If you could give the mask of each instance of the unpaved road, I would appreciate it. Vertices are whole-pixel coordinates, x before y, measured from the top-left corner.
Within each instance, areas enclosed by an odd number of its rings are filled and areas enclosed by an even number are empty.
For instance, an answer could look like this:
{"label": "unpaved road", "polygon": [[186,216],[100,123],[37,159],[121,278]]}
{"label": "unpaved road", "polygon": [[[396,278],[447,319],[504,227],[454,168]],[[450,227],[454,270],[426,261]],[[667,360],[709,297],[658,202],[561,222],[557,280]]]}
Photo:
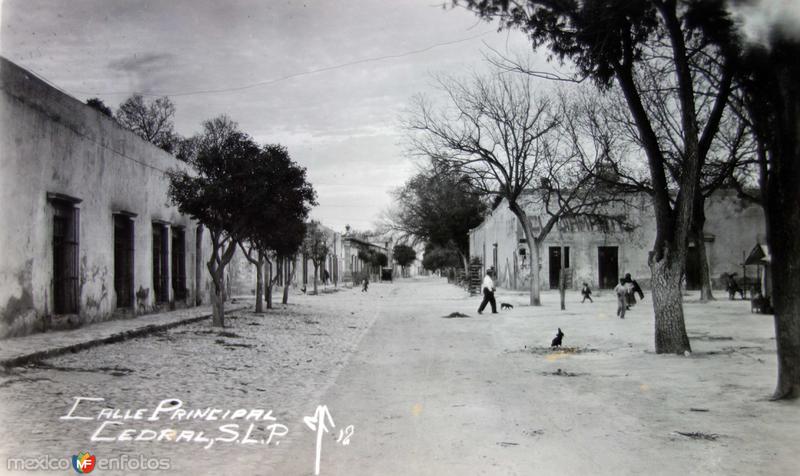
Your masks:
{"label": "unpaved road", "polygon": [[[579,304],[579,294],[569,295],[567,312],[558,310],[557,295],[544,293],[542,308],[525,307],[526,295],[500,291],[498,300],[514,303],[514,310],[477,316],[478,299],[434,278],[372,285],[369,294],[350,289],[321,296],[298,296],[290,308],[263,316],[243,315],[222,335],[200,324],[54,359],[37,368],[19,369],[0,382],[0,429],[3,455],[68,455],[85,449],[103,457],[140,454],[171,458],[171,474],[248,474],[313,475],[317,447],[314,433],[302,423],[320,405],[327,406],[335,426],[321,439],[321,475],[404,475],[495,474],[501,475],[644,474],[795,474],[799,466],[800,408],[797,403],[769,403],[776,368],[771,318],[750,313],[746,302],[686,303],[687,325],[695,353],[690,357],[652,354],[652,309],[648,300],[631,310],[624,321],[613,317],[615,304],[610,296],[597,296],[595,304]],[[99,421],[82,424],[60,421],[76,395],[104,397],[115,408],[151,408],[164,398],[175,396],[194,408],[269,408],[290,431],[277,445],[219,443],[208,449],[187,442],[88,442]],[[565,331],[565,351],[551,352],[548,346],[558,326]],[[196,421],[175,426],[213,433],[218,423]],[[346,446],[338,439],[351,424],[352,432]],[[442,318],[455,310],[469,318]],[[128,426],[139,431],[147,422],[129,422]],[[117,470],[96,474],[131,474]]]}
{"label": "unpaved road", "polygon": [[[642,303],[623,321],[612,317],[614,304],[610,297],[601,297],[595,305],[570,302],[568,313],[556,309],[556,294],[544,296],[549,304],[540,310],[522,306],[525,295],[500,295],[517,307],[497,315],[476,315],[477,300],[439,282],[405,283],[382,304],[382,313],[322,401],[329,408],[337,427],[322,442],[321,474],[378,475],[500,474],[504,475],[669,474],[792,474],[799,466],[796,444],[800,431],[798,405],[769,403],[764,399],[772,388],[774,372],[770,319],[743,313],[747,304],[722,302],[717,305],[686,304],[695,340],[695,354],[691,358],[651,354],[652,310],[649,302]],[[306,438],[295,446],[281,467],[288,474],[313,474],[314,439]],[[551,353],[545,348],[559,326],[567,333],[563,343],[576,352]],[[337,445],[338,431],[352,424],[355,430],[349,446]],[[442,319],[453,310],[467,313],[471,318]],[[694,438],[676,433],[703,433]]]}

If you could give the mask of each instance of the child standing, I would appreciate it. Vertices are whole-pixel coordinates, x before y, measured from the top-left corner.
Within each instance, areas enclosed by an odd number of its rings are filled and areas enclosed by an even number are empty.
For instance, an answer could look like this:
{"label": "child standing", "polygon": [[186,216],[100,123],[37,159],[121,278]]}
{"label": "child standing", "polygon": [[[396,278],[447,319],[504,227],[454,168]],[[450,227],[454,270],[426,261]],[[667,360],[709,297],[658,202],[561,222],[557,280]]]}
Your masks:
{"label": "child standing", "polygon": [[593,301],[591,297],[592,292],[590,288],[586,282],[583,282],[583,287],[582,285],[581,294],[583,295],[582,304],[586,299],[590,299],[588,300],[593,303]]}
{"label": "child standing", "polygon": [[624,279],[621,279],[618,285],[613,289],[617,296],[618,305],[617,314],[621,319],[624,319],[625,313],[627,307],[627,303],[626,301],[628,292],[628,288],[625,283]]}

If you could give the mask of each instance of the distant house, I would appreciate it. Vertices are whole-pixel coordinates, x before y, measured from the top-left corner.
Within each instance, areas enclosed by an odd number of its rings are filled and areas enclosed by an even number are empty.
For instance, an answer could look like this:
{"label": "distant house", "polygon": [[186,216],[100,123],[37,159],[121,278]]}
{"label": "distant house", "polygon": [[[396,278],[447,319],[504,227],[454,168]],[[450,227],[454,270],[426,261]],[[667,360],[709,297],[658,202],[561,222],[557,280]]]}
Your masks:
{"label": "distant house", "polygon": [[368,266],[358,255],[360,250],[364,250],[371,249],[386,255],[390,267],[392,262],[390,242],[384,242],[383,244],[375,243],[367,239],[367,237],[357,236],[351,232],[350,227],[347,225],[345,234],[342,237],[342,244],[344,267],[343,279],[348,282],[353,282],[355,277],[364,271]]}
{"label": "distant house", "polygon": [[[625,273],[630,273],[642,286],[649,286],[650,274],[648,256],[655,240],[655,220],[648,196],[642,195],[612,211],[626,219],[625,226],[613,221],[593,221],[581,218],[562,219],[549,234],[541,246],[539,264],[542,289],[557,289],[559,272],[563,258],[564,267],[572,270],[572,288],[576,289],[585,281],[595,288],[612,288]],[[763,209],[759,206],[739,199],[733,190],[720,190],[706,201],[706,218],[704,240],[712,277],[741,270],[743,253],[766,232]],[[530,260],[521,224],[503,200],[486,218],[482,224],[469,232],[470,255],[481,259],[483,268],[495,267],[499,285],[510,289],[528,289]],[[700,257],[696,244],[690,241],[686,267],[685,285],[689,289],[700,289]],[[524,205],[535,230],[540,230],[546,218],[545,213],[531,200]]]}
{"label": "distant house", "polygon": [[211,251],[202,226],[167,204],[168,169],[187,166],[121,126],[111,118],[56,89],[7,59],[0,58],[0,238],[0,337],[78,326],[92,322],[209,302],[209,281],[204,270]]}

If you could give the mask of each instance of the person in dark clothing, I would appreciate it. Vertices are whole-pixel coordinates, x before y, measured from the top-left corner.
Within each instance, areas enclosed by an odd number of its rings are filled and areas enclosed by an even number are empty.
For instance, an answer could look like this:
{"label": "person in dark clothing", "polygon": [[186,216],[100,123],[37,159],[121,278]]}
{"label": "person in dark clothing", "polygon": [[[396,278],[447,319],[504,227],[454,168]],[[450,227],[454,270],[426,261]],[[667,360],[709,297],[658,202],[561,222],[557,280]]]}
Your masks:
{"label": "person in dark clothing", "polygon": [[584,282],[581,291],[582,296],[583,294],[582,304],[588,298],[590,302],[594,302],[593,301],[591,297],[592,292],[590,288],[586,282]]}
{"label": "person in dark clothing", "polygon": [[495,287],[494,282],[492,278],[492,271],[490,268],[486,273],[483,283],[482,287],[483,295],[483,299],[477,312],[481,315],[487,304],[491,304],[492,311],[493,315],[497,313],[495,297],[494,298]]}
{"label": "person in dark clothing", "polygon": [[624,278],[620,281],[624,284],[630,284],[631,292],[627,294],[627,308],[630,309],[630,307],[636,304],[635,294],[639,293],[639,299],[642,300],[644,299],[643,291],[637,282],[633,280],[630,273],[626,273]]}
{"label": "person in dark clothing", "polygon": [[323,270],[323,283],[324,285],[328,285],[330,279],[330,275],[327,269]]}
{"label": "person in dark clothing", "polygon": [[363,281],[362,293],[363,292],[367,292],[368,290],[369,281],[368,277],[365,277]]}

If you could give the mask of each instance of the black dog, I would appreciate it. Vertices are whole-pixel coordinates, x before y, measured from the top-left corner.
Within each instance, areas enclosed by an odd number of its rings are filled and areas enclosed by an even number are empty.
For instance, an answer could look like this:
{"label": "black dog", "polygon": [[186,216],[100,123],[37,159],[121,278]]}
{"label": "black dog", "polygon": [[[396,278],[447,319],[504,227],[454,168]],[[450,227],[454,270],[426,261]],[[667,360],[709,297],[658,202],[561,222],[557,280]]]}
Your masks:
{"label": "black dog", "polygon": [[501,310],[508,309],[513,309],[514,306],[508,303],[501,303]]}
{"label": "black dog", "polygon": [[556,347],[560,347],[562,343],[562,340],[565,335],[561,330],[562,329],[558,328],[558,332],[556,337],[552,340],[551,345],[551,347],[555,348]]}

